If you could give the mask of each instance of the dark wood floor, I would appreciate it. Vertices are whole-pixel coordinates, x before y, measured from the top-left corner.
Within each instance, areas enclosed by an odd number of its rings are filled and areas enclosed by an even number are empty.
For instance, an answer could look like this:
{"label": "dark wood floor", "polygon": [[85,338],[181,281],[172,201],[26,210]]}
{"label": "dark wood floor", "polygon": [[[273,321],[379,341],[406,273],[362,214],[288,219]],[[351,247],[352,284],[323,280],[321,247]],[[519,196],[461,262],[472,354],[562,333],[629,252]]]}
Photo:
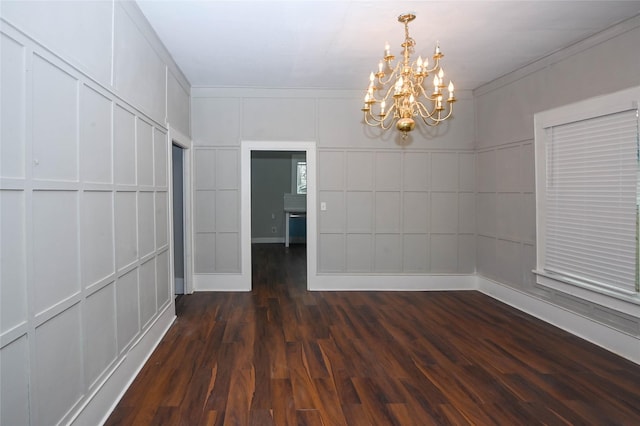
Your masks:
{"label": "dark wood floor", "polygon": [[110,417],[106,425],[466,425],[588,425],[640,425],[640,366],[632,363],[476,292],[306,292],[304,246],[259,245],[253,248],[254,269],[252,293],[198,293],[178,299],[176,321]]}

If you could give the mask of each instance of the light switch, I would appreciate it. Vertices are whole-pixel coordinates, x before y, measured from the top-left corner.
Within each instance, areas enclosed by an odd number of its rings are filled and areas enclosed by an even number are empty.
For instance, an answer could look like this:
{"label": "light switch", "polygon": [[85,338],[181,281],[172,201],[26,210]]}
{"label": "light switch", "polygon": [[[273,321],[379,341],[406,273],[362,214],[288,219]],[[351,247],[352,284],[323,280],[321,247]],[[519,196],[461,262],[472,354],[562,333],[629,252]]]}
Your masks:
{"label": "light switch", "polygon": [[326,211],[327,209],[326,202],[321,202],[320,205],[320,210],[322,211]]}

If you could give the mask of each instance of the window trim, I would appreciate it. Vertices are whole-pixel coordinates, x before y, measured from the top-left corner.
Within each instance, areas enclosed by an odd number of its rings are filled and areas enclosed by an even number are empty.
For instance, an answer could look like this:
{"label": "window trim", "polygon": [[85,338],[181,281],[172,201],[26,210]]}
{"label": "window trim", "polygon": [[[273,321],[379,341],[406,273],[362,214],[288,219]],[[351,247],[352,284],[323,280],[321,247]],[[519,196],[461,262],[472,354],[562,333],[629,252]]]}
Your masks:
{"label": "window trim", "polygon": [[533,271],[536,276],[537,285],[586,300],[632,315],[638,316],[640,312],[640,293],[628,294],[622,291],[571,279],[545,270],[546,246],[546,174],[547,163],[546,148],[549,138],[546,129],[563,124],[631,110],[637,110],[640,103],[640,86],[633,88],[541,112],[534,114],[536,210],[536,267]]}

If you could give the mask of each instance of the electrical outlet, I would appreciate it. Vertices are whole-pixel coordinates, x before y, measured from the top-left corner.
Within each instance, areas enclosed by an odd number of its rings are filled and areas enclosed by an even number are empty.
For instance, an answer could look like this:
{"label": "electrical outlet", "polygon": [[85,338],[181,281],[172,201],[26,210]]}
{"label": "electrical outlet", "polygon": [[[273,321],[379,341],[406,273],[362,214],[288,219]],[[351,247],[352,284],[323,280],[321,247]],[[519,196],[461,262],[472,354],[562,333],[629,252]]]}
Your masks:
{"label": "electrical outlet", "polygon": [[272,234],[273,233],[276,233],[277,231],[277,229],[274,225],[271,229]]}
{"label": "electrical outlet", "polygon": [[320,205],[320,210],[322,211],[326,211],[327,209],[327,207],[326,202],[321,202]]}

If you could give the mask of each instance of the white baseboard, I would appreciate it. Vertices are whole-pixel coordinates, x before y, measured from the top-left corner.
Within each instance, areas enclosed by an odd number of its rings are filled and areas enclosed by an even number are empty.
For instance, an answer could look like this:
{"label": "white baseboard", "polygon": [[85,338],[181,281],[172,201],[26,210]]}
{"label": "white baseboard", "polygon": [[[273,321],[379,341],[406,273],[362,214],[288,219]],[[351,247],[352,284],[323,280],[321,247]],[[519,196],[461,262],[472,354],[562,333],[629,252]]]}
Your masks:
{"label": "white baseboard", "polygon": [[[260,237],[258,238],[252,238],[251,241],[252,244],[262,244],[269,243],[271,244],[275,243],[284,245],[285,241],[284,237]],[[306,243],[306,237],[290,237],[290,244]]]}
{"label": "white baseboard", "polygon": [[257,238],[252,238],[251,241],[252,244],[271,244],[280,243],[284,245],[284,237],[261,237]]}
{"label": "white baseboard", "polygon": [[315,278],[313,287],[308,290],[315,291],[435,291],[472,290],[476,288],[476,281],[474,275],[348,275],[318,274]]}
{"label": "white baseboard", "polygon": [[640,339],[612,328],[606,325],[525,293],[483,277],[477,276],[478,283],[477,287],[479,291],[493,298],[588,341],[640,365]]}
{"label": "white baseboard", "polygon": [[172,301],[163,310],[153,323],[127,352],[112,372],[89,398],[69,424],[79,426],[104,424],[122,397],[175,320],[175,307]]}

